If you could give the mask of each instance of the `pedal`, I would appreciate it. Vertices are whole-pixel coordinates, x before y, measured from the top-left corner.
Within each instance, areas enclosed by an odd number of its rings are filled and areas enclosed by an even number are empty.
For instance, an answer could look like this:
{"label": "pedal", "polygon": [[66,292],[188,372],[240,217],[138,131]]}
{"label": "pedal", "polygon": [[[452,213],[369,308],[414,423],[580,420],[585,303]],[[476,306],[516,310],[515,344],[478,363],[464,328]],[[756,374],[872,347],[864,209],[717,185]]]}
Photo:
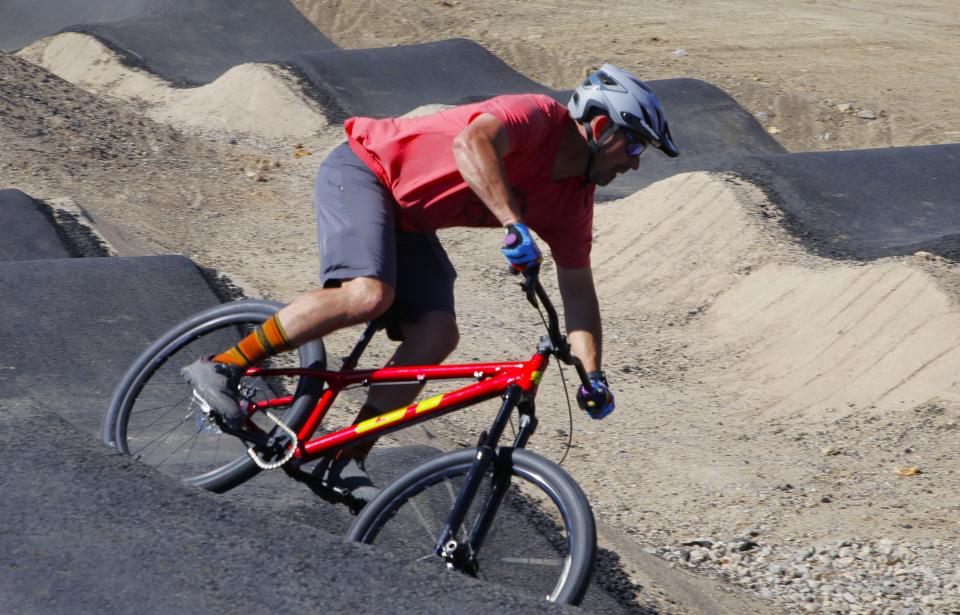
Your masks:
{"label": "pedal", "polygon": [[188,410],[187,414],[184,418],[188,420],[194,412],[193,408],[195,403],[199,410],[195,416],[196,427],[200,431],[213,434],[222,433],[221,421],[217,420],[219,418],[208,403],[194,391],[191,402],[188,406]]}
{"label": "pedal", "polygon": [[192,391],[192,402],[196,404],[200,409],[201,413],[212,420],[215,414],[213,407],[202,397],[198,393],[195,388]]}
{"label": "pedal", "polygon": [[259,391],[256,387],[250,384],[242,384],[239,389],[238,402],[242,410],[245,410],[250,407],[255,397]]}

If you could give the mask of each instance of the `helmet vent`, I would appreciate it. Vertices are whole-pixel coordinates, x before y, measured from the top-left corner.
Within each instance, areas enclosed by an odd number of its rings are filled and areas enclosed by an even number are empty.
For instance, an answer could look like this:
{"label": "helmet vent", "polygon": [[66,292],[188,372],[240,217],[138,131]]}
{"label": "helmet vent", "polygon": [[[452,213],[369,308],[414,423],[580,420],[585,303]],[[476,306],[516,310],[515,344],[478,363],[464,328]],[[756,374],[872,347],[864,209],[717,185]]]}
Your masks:
{"label": "helmet vent", "polygon": [[652,128],[656,126],[660,122],[654,122],[650,116],[648,111],[646,107],[642,106],[641,108],[644,118],[646,124]]}
{"label": "helmet vent", "polygon": [[606,73],[600,73],[598,76],[600,80],[604,85],[611,86],[616,86],[620,84]]}
{"label": "helmet vent", "polygon": [[641,129],[643,124],[642,120],[633,114],[625,111],[622,111],[620,115],[628,125],[636,129]]}

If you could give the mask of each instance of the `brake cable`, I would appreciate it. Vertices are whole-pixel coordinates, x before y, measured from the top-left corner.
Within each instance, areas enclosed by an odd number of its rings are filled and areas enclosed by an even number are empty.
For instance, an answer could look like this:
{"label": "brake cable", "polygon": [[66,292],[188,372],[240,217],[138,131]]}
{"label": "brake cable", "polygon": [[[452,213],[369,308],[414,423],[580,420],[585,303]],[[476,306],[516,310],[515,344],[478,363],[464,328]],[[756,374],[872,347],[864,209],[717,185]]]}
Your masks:
{"label": "brake cable", "polygon": [[[569,421],[568,438],[565,450],[562,456],[558,462],[558,465],[562,465],[569,453],[572,447],[572,442],[574,425],[572,407],[566,382],[563,365],[558,356],[556,361],[562,384],[563,389],[567,404]],[[534,304],[545,328],[549,331],[549,326],[539,304]]]}

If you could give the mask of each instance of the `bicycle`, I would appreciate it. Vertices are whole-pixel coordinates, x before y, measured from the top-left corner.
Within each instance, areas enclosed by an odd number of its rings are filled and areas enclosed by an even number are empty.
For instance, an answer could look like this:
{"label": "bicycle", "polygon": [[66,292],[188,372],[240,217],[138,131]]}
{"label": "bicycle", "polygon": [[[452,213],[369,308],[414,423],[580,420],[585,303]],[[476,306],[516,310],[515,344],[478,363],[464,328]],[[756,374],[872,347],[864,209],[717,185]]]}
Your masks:
{"label": "bicycle", "polygon": [[[524,449],[537,427],[534,399],[551,355],[576,368],[582,382],[587,382],[586,374],[561,332],[557,313],[538,278],[537,268],[528,269],[521,285],[531,306],[545,308],[547,334],[541,337],[536,353],[527,361],[356,369],[360,357],[382,323],[369,323],[338,371],[327,370],[322,339],[299,348],[299,366],[261,366],[248,368],[240,388],[241,406],[249,415],[245,428],[235,432],[193,397],[192,390],[179,376],[180,366],[231,345],[278,310],[280,304],[256,300],[234,302],[208,309],[176,325],[147,348],[128,370],[115,391],[102,427],[105,442],[192,485],[222,493],[264,470],[278,467],[328,501],[348,504],[355,513],[361,505],[303,469],[304,465],[370,438],[383,435],[500,396],[503,401],[490,429],[482,433],[476,447],[447,453],[418,466],[383,488],[376,499],[361,509],[347,536],[351,541],[377,543],[416,560],[436,558],[449,569],[529,589],[535,583],[548,600],[578,605],[588,587],[596,550],[596,529],[591,507],[577,483],[556,464]],[[376,384],[472,378],[476,382],[332,432],[315,435],[339,393],[347,388]],[[512,443],[504,446],[499,443],[515,409],[520,416]]]}

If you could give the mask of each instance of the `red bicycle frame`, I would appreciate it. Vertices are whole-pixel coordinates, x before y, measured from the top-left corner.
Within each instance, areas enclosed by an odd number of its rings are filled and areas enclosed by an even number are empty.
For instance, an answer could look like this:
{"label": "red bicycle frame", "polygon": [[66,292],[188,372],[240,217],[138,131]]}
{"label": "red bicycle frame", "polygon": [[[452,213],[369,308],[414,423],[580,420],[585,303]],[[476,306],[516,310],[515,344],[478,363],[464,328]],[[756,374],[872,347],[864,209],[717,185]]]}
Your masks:
{"label": "red bicycle frame", "polygon": [[[495,397],[504,393],[510,385],[517,384],[523,392],[535,397],[542,375],[549,363],[549,354],[539,351],[525,362],[483,363],[467,364],[389,367],[373,370],[359,370],[345,369],[338,371],[308,368],[277,369],[249,368],[246,375],[258,377],[287,376],[313,377],[323,380],[327,386],[306,422],[297,435],[298,445],[293,458],[306,463],[356,443],[386,434],[418,423]],[[340,392],[350,385],[363,385],[413,382],[422,383],[428,380],[449,380],[454,379],[476,379],[476,383],[402,407],[328,434],[312,438]],[[277,399],[255,402],[247,409],[251,412],[292,404],[293,396],[285,396]]]}

